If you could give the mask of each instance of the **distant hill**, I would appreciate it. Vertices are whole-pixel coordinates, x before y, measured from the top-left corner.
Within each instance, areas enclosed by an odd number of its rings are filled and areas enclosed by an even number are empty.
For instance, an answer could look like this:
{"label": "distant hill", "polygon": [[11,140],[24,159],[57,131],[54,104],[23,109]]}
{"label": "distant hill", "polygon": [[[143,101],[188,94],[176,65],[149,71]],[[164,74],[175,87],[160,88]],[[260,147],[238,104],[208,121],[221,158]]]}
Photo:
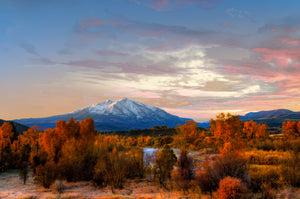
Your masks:
{"label": "distant hill", "polygon": [[[278,109],[274,110],[266,111],[250,112],[243,116],[239,116],[241,121],[248,121],[252,120],[255,121],[260,124],[266,124],[270,127],[280,127],[282,126],[282,122],[289,120],[291,120],[300,121],[300,112],[294,112],[290,110],[284,109]],[[199,128],[200,127],[206,128],[210,126],[210,125],[209,121],[208,121],[198,124]]]}
{"label": "distant hill", "polygon": [[18,134],[23,134],[24,131],[28,130],[29,127],[26,126],[13,121],[9,121],[1,120],[0,118],[0,125],[1,127],[4,122],[8,122],[12,124],[13,127],[13,131],[17,133]]}
{"label": "distant hill", "polygon": [[278,109],[274,110],[266,111],[255,112],[251,112],[243,116],[240,116],[240,118],[243,122],[244,121],[252,120],[262,124],[262,123],[266,124],[270,127],[280,127],[282,126],[282,122],[289,120],[291,120],[300,121],[300,112],[294,112],[290,110],[284,109]]}
{"label": "distant hill", "polygon": [[42,130],[49,128],[54,128],[57,121],[60,120],[64,120],[68,121],[70,117],[72,117],[77,120],[81,120],[89,117],[94,119],[95,124],[95,128],[100,131],[125,131],[135,129],[148,129],[154,126],[160,126],[165,125],[168,127],[175,127],[180,124],[184,124],[186,120],[191,120],[193,119],[183,118],[170,114],[163,110],[157,107],[149,106],[139,102],[125,98],[117,101],[109,100],[99,103],[95,105],[91,105],[87,107],[79,109],[71,113],[42,118],[33,118],[14,120],[14,121],[22,124],[28,126],[40,126]]}

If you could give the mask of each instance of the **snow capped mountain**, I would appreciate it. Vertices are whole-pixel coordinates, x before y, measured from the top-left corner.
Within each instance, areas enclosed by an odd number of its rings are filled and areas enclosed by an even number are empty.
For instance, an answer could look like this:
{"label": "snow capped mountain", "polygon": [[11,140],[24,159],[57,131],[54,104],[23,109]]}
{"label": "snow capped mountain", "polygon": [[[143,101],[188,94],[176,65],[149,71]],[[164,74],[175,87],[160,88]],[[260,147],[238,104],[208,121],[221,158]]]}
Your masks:
{"label": "snow capped mountain", "polygon": [[172,115],[161,109],[153,106],[149,106],[144,104],[127,98],[122,99],[117,101],[109,100],[104,101],[97,104],[76,110],[71,113],[60,115],[43,118],[34,118],[15,120],[20,123],[28,126],[32,126],[34,125],[41,126],[42,129],[51,128],[55,128],[55,123],[59,120],[69,120],[70,117],[80,120],[84,119],[88,117],[93,118],[95,122],[95,126],[97,130],[102,131],[128,130],[133,129],[142,129],[151,128],[155,126],[167,125],[169,127],[174,127],[180,124],[184,124],[186,120],[190,120],[192,119],[183,118],[177,117],[179,116]]}
{"label": "snow capped mountain", "polygon": [[73,114],[89,113],[107,115],[113,115],[123,117],[135,117],[138,119],[140,119],[149,115],[158,114],[162,116],[167,114],[166,112],[158,108],[151,106],[146,105],[139,102],[135,101],[125,98],[122,99],[118,101],[108,100],[102,102],[95,105],[91,105],[85,108],[80,109],[73,112]]}

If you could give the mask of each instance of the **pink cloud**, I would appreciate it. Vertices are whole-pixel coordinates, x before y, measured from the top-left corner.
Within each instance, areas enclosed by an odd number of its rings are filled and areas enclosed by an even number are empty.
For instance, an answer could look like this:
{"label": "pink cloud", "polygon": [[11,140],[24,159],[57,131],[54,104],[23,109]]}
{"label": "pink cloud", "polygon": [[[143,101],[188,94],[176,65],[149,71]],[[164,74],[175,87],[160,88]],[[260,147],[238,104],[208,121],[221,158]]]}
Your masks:
{"label": "pink cloud", "polygon": [[295,45],[300,44],[300,40],[296,40],[288,38],[280,38],[279,41],[284,44],[293,45]]}
{"label": "pink cloud", "polygon": [[97,51],[97,55],[98,54],[102,56],[125,56],[129,55],[128,53],[120,52],[112,50],[101,50]]}
{"label": "pink cloud", "polygon": [[[225,0],[150,0],[150,4],[145,4],[145,5],[154,9],[158,11],[163,11],[168,10],[168,8],[184,6],[188,5],[191,6],[198,6],[206,9],[215,7],[216,6],[224,1]],[[129,2],[133,2],[137,4],[141,4],[143,2],[140,0],[128,0]]]}
{"label": "pink cloud", "polygon": [[298,27],[294,27],[284,26],[282,27],[275,27],[270,29],[270,32],[275,32],[279,31],[288,32],[295,32],[299,30],[300,30],[300,26]]}
{"label": "pink cloud", "polygon": [[222,24],[222,26],[227,26],[228,24],[227,20],[226,22],[225,20]]}
{"label": "pink cloud", "polygon": [[255,52],[257,52],[262,54],[262,61],[267,63],[274,62],[275,62],[281,66],[286,66],[291,65],[294,60],[297,60],[298,62],[299,58],[300,48],[286,49],[278,49],[260,48],[256,48],[252,50]]}
{"label": "pink cloud", "polygon": [[89,21],[88,21],[81,23],[79,27],[80,29],[84,29],[91,26],[100,26],[104,25],[104,22],[101,21],[97,19]]}
{"label": "pink cloud", "polygon": [[163,51],[167,51],[171,49],[166,45],[158,45],[160,46],[157,46],[153,47],[147,49],[151,51],[156,51],[160,52]]}
{"label": "pink cloud", "polygon": [[63,63],[70,66],[82,67],[91,68],[102,68],[102,67],[104,63],[104,62],[92,60],[81,60],[79,61],[74,61],[66,63]]}
{"label": "pink cloud", "polygon": [[270,29],[270,32],[275,32],[279,30],[276,28],[272,28],[274,29]]}
{"label": "pink cloud", "polygon": [[168,0],[151,0],[150,3],[150,7],[156,10],[160,11],[166,9],[167,6],[169,2]]}
{"label": "pink cloud", "polygon": [[224,1],[225,0],[175,0],[175,4],[178,5],[187,5],[198,6],[204,8],[211,8],[216,6]]}

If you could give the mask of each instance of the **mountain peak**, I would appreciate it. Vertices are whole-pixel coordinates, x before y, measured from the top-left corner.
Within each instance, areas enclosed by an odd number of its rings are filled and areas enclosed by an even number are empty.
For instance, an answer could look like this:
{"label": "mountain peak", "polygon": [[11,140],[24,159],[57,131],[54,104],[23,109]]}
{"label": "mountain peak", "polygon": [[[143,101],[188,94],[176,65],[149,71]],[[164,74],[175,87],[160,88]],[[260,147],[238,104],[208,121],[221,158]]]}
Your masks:
{"label": "mountain peak", "polygon": [[166,112],[158,108],[146,105],[142,103],[141,103],[127,98],[123,98],[117,101],[111,100],[108,99],[95,105],[91,105],[87,107],[77,110],[72,113],[77,114],[89,114],[114,115],[122,117],[127,117],[139,119],[144,117],[148,115],[161,114],[165,114]]}
{"label": "mountain peak", "polygon": [[23,120],[17,120],[21,123],[26,124],[30,126],[35,125],[41,126],[42,129],[51,128],[55,127],[55,122],[62,119],[67,120],[71,117],[77,120],[81,120],[89,117],[94,119],[95,125],[98,130],[106,131],[107,130],[121,130],[140,129],[151,128],[155,126],[167,125],[169,127],[174,127],[180,124],[184,124],[186,120],[192,120],[187,118],[181,118],[177,116],[170,114],[163,110],[157,107],[145,105],[143,103],[126,98],[121,99],[116,101],[108,99],[102,102],[79,109],[71,113],[44,118],[40,118]]}

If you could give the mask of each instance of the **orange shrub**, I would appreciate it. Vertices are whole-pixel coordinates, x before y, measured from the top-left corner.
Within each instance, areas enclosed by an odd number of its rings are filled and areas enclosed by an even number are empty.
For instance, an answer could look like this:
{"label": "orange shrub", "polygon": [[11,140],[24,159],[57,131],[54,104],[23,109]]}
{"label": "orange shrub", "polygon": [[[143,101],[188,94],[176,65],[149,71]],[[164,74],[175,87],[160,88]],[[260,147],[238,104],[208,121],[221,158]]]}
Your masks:
{"label": "orange shrub", "polygon": [[247,194],[247,189],[240,179],[229,177],[227,177],[220,181],[219,188],[217,191],[218,198],[221,199],[242,199],[247,197],[246,192]]}

